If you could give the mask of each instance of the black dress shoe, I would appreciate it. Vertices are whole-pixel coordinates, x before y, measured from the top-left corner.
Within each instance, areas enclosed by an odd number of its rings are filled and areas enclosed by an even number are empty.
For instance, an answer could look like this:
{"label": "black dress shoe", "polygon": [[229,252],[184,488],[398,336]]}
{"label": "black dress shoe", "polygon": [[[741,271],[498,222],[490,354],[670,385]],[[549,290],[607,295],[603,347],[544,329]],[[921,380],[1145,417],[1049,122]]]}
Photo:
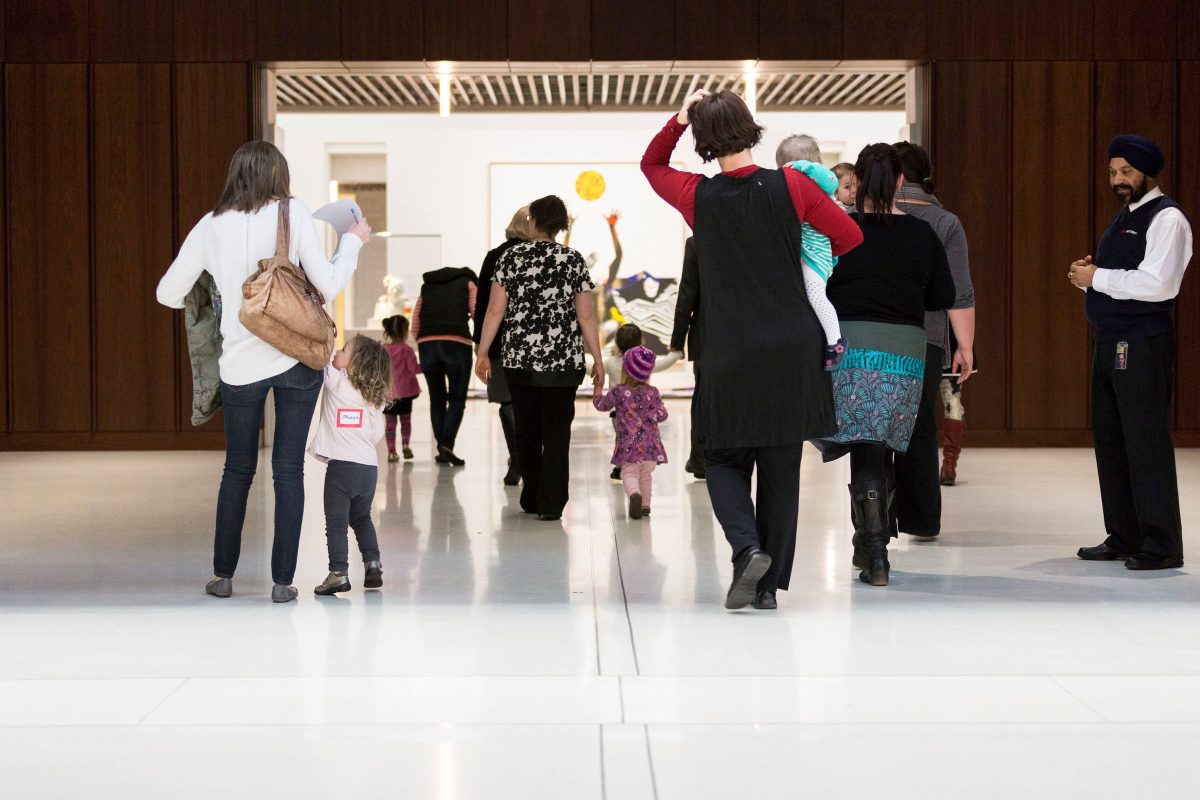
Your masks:
{"label": "black dress shoe", "polygon": [[762,591],[757,594],[753,606],[755,609],[766,610],[777,610],[777,603],[776,592],[770,591]]}
{"label": "black dress shoe", "polygon": [[614,466],[614,467],[610,474],[610,479],[616,481],[622,481],[621,472],[621,468],[618,466]]}
{"label": "black dress shoe", "polygon": [[744,608],[752,603],[756,596],[758,582],[771,566],[771,557],[757,546],[752,545],[746,548],[734,563],[734,575],[726,597],[725,607],[732,610]]}
{"label": "black dress shoe", "polygon": [[458,457],[449,447],[439,446],[438,451],[438,455],[435,459],[438,463],[449,464],[456,467],[460,467],[465,465],[465,460]]}
{"label": "black dress shoe", "polygon": [[1114,561],[1127,559],[1135,554],[1121,551],[1105,543],[1101,544],[1093,547],[1084,547],[1079,549],[1077,554],[1080,559],[1092,561]]}
{"label": "black dress shoe", "polygon": [[1168,557],[1150,553],[1138,553],[1130,556],[1125,560],[1126,568],[1132,570],[1151,570],[1174,569],[1183,567],[1184,563],[1182,556]]}

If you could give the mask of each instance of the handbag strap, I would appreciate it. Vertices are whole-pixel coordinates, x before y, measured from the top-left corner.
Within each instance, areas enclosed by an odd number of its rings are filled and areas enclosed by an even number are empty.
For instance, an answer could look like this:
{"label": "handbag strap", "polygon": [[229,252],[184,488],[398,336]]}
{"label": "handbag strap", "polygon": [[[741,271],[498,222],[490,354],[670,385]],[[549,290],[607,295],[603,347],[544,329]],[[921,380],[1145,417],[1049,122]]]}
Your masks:
{"label": "handbag strap", "polygon": [[281,198],[278,203],[278,215],[276,257],[288,260],[289,252],[290,224],[289,226],[290,198]]}

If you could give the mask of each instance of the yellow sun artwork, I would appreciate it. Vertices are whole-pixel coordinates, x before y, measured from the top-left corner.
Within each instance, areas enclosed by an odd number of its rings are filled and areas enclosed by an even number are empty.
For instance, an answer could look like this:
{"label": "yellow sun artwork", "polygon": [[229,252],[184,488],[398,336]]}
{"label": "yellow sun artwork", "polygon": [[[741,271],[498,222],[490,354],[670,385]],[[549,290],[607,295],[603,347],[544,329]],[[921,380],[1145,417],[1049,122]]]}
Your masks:
{"label": "yellow sun artwork", "polygon": [[581,173],[576,179],[575,188],[578,195],[586,201],[593,201],[598,199],[604,194],[606,187],[605,179],[598,171],[588,170]]}

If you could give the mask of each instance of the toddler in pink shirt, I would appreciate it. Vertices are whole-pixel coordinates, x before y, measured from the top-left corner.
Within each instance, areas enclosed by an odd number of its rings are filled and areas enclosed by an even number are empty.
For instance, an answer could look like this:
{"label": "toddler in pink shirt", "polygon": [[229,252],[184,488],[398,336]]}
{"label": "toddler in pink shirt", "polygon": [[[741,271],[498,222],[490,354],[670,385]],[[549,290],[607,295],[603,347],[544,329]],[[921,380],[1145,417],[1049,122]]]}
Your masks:
{"label": "toddler in pink shirt", "polygon": [[649,385],[648,381],[654,370],[656,356],[647,348],[640,346],[627,350],[622,359],[622,382],[594,400],[594,407],[601,411],[615,411],[614,421],[617,429],[617,441],[611,463],[620,467],[622,481],[629,500],[629,516],[638,519],[650,513],[652,474],[656,465],[668,463],[657,424],[667,420],[668,414],[657,389]]}
{"label": "toddler in pink shirt", "polygon": [[330,365],[325,369],[320,422],[308,452],[327,465],[324,492],[329,575],[314,591],[319,595],[332,595],[352,588],[348,576],[348,527],[353,527],[365,567],[365,588],[382,587],[382,572],[377,534],[371,516],[378,471],[377,445],[384,432],[383,407],[391,400],[392,388],[391,357],[378,341],[359,335],[335,354]]}

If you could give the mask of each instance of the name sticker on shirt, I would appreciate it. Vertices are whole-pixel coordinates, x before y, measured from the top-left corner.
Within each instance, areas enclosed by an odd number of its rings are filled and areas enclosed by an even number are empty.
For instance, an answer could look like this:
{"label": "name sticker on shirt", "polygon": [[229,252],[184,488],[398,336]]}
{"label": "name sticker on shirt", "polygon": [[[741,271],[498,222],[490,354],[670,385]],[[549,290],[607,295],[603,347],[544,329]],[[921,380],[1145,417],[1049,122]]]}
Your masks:
{"label": "name sticker on shirt", "polygon": [[342,428],[362,428],[363,424],[363,411],[360,409],[338,409],[337,414],[337,427]]}

